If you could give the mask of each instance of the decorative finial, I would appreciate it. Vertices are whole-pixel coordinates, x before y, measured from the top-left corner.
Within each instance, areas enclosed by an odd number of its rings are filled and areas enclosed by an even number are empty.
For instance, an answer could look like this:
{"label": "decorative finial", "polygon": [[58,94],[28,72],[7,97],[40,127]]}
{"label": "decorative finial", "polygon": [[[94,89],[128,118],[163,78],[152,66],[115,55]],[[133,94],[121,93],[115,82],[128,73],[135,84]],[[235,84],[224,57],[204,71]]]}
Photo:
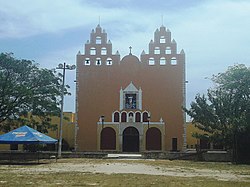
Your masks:
{"label": "decorative finial", "polygon": [[129,50],[130,48],[130,53],[128,54],[132,55],[132,47],[130,45]]}
{"label": "decorative finial", "polygon": [[162,27],[164,24],[163,25],[164,20],[164,15],[163,14],[161,15],[162,21]]}
{"label": "decorative finial", "polygon": [[160,119],[160,123],[163,123],[163,119],[161,117]]}

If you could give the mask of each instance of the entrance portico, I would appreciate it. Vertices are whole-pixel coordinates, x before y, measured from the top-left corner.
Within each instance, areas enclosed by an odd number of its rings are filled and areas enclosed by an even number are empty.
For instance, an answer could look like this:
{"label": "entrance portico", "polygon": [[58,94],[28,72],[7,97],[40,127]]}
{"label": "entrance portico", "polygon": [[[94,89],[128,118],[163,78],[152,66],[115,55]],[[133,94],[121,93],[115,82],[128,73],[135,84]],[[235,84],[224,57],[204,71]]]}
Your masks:
{"label": "entrance portico", "polygon": [[158,122],[150,122],[150,126],[147,122],[127,122],[129,123],[123,122],[97,122],[98,140],[97,138],[98,146],[98,150],[103,151],[131,152],[157,151],[164,151],[165,126],[165,123],[162,121]]}
{"label": "entrance portico", "polygon": [[100,115],[101,116],[97,125],[97,134],[98,150],[107,151],[130,152],[157,151],[164,151],[165,128],[165,124],[162,118],[159,119],[159,122],[153,122],[151,119],[151,113],[146,110],[142,110],[142,90],[140,87],[138,90],[132,82],[124,89],[120,88],[120,103],[119,110],[112,112],[111,117],[112,121],[107,123],[104,119],[104,116]]}

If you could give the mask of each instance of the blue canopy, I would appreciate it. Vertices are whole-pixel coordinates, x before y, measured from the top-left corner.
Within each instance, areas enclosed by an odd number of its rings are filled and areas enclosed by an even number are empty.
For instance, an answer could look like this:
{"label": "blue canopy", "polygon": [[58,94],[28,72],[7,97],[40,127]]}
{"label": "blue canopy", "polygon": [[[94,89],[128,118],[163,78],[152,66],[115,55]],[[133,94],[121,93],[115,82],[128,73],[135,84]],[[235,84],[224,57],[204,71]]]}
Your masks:
{"label": "blue canopy", "polygon": [[19,128],[18,128],[0,136],[0,144],[52,144],[57,143],[57,140],[50,137],[42,133],[38,132],[38,131],[27,126],[23,126]]}

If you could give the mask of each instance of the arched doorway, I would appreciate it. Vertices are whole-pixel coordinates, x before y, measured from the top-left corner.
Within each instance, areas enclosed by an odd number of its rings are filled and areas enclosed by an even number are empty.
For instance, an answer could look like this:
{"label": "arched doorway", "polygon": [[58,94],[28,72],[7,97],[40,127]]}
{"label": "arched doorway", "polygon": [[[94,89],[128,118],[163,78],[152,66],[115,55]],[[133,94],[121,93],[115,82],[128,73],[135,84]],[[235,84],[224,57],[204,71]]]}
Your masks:
{"label": "arched doorway", "polygon": [[101,133],[101,137],[100,148],[102,150],[115,150],[116,148],[116,134],[114,129],[109,127],[107,127],[103,129]]}
{"label": "arched doorway", "polygon": [[139,152],[139,133],[137,129],[133,127],[130,127],[126,128],[123,132],[123,152]]}
{"label": "arched doorway", "polygon": [[161,132],[158,128],[152,127],[153,128],[149,128],[146,133],[146,150],[161,150]]}

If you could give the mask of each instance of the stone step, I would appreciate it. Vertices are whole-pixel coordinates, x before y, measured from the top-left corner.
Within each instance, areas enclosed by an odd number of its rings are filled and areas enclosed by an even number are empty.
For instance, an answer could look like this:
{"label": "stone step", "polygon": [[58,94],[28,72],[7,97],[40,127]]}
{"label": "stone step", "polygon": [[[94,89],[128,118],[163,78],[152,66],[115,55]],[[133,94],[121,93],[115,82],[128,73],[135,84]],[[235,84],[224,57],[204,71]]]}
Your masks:
{"label": "stone step", "polygon": [[109,154],[105,157],[108,159],[142,159],[142,155],[140,154]]}

